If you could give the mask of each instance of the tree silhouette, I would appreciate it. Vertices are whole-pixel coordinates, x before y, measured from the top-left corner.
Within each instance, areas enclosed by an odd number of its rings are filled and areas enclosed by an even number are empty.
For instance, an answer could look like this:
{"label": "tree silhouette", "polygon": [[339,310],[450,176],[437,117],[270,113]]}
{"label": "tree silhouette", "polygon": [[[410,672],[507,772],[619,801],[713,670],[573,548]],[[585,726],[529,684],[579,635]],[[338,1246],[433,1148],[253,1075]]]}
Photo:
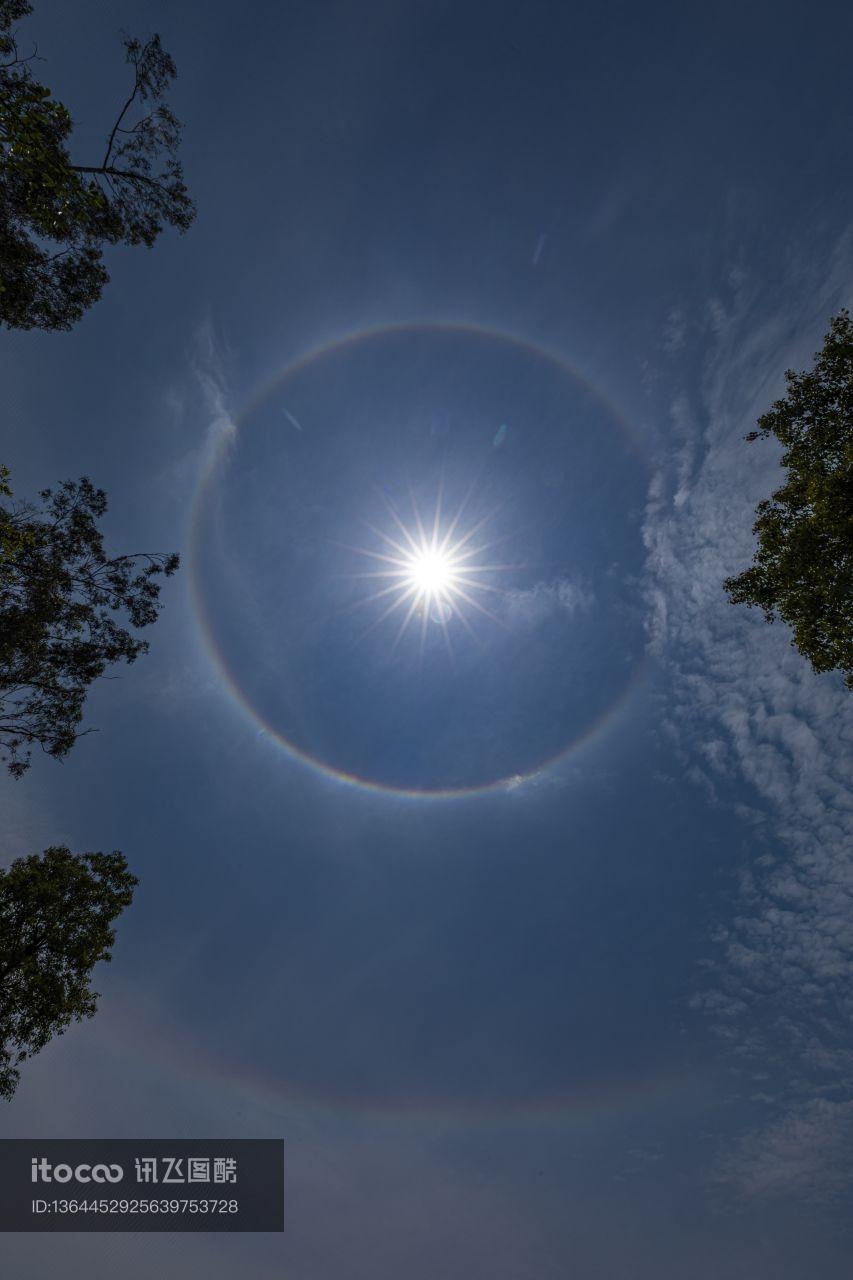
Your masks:
{"label": "tree silhouette", "polygon": [[178,157],[181,126],[164,99],[177,68],[156,35],[144,43],[132,37],[123,42],[133,77],[131,90],[108,133],[100,163],[73,164],[67,146],[72,130],[72,116],[32,74],[36,54],[22,58],[12,24],[32,11],[29,0],[0,0],[0,322],[11,328],[69,329],[97,299],[109,277],[102,260],[106,244],[153,245],[166,223],[186,231],[195,214]]}
{"label": "tree silhouette", "polygon": [[[116,621],[125,616],[135,629],[153,624],[159,613],[159,575],[171,576],[180,565],[176,554],[142,553],[108,558],[97,522],[107,510],[106,495],[86,478],[63,482],[56,491],[41,491],[42,511],[29,504],[0,504],[0,756],[14,776],[20,777],[29,766],[32,746],[37,745],[54,758],[65,757],[78,737],[86,694],[91,683],[114,662],[133,663],[149,646]],[[0,491],[9,496],[8,474],[0,470]]]}
{"label": "tree silhouette", "polygon": [[787,394],[757,421],[757,429],[747,435],[748,442],[773,434],[783,446],[782,465],[787,468],[787,482],[757,506],[755,532],[759,537],[753,565],[723,584],[732,602],[762,609],[769,623],[778,615],[793,631],[792,644],[807,658],[816,672],[843,671],[847,687],[853,691],[853,323],[844,309],[833,320],[811,372],[786,371]]}
{"label": "tree silhouette", "polygon": [[74,855],[65,847],[50,847],[43,854],[16,859],[7,870],[0,869],[0,1097],[12,1098],[20,1078],[19,1064],[43,1049],[53,1035],[62,1034],[71,1022],[94,1016],[99,993],[89,989],[93,966],[100,960],[109,961],[115,936],[111,923],[131,903],[136,882],[121,852]]}

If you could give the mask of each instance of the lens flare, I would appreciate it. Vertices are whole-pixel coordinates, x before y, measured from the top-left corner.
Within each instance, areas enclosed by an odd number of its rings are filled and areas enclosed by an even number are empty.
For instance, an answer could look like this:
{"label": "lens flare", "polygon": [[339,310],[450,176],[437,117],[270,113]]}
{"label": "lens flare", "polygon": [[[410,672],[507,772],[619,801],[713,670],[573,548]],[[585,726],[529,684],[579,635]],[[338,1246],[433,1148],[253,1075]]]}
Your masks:
{"label": "lens flare", "polygon": [[437,501],[431,531],[426,531],[413,501],[414,520],[411,529],[403,522],[393,505],[383,498],[394,525],[393,535],[368,523],[368,528],[378,541],[381,551],[351,546],[353,551],[380,563],[381,567],[354,576],[387,583],[357,603],[364,606],[382,600],[386,606],[364,634],[374,631],[387,619],[402,611],[402,617],[394,642],[397,646],[413,620],[420,618],[422,650],[428,622],[433,621],[441,626],[448,648],[452,652],[450,627],[455,619],[476,639],[468,617],[471,610],[499,625],[501,619],[477,598],[485,593],[500,595],[499,589],[483,577],[517,566],[482,562],[480,556],[496,542],[478,543],[474,541],[486,523],[488,516],[461,533],[460,528],[465,502],[446,526],[442,527],[441,500]]}

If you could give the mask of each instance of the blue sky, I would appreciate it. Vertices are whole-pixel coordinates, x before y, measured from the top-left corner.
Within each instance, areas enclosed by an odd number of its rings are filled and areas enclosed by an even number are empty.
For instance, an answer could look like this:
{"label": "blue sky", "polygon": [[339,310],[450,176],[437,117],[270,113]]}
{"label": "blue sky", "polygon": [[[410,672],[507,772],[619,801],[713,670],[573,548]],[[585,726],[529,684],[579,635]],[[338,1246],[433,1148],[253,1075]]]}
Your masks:
{"label": "blue sky", "polygon": [[[98,144],[125,85],[119,32],[160,32],[180,71],[172,103],[186,125],[183,159],[200,214],[189,234],[112,255],[105,297],[71,334],[4,334],[0,355],[7,408],[3,453],[19,496],[84,473],[109,492],[108,535],[117,550],[178,549],[185,556],[146,658],[90,695],[87,736],[62,765],[39,759],[23,781],[1,780],[7,858],[64,841],[77,850],[123,848],[142,883],[99,982],[100,1012],[32,1061],[1,1123],[7,1136],[278,1136],[287,1142],[284,1236],[11,1237],[4,1246],[16,1278],[37,1280],[61,1257],[70,1274],[143,1276],[464,1277],[802,1278],[846,1275],[853,1124],[853,1047],[846,1032],[851,972],[851,701],[836,676],[814,677],[781,629],[727,603],[719,583],[750,560],[752,510],[780,473],[772,444],[745,445],[742,435],[820,345],[830,315],[851,301],[849,10],[840,4],[731,6],[382,3],[236,7],[44,0],[24,30],[38,40],[45,80],[73,112],[81,153]],[[396,633],[359,577],[400,519],[432,510],[442,482],[450,505],[501,543],[484,614],[451,620],[449,654],[438,619]],[[399,792],[470,788],[452,799]]]}

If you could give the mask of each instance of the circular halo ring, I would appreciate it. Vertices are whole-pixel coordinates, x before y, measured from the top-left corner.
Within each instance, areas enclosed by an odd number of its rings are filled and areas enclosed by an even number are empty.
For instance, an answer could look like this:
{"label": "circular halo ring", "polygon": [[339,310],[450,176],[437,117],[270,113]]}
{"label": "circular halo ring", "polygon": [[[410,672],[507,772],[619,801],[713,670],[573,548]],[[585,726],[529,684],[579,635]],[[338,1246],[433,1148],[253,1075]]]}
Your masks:
{"label": "circular halo ring", "polygon": [[286,752],[288,756],[329,779],[360,790],[411,800],[452,800],[512,790],[560,764],[607,728],[628,702],[648,664],[644,655],[638,662],[634,673],[611,703],[586,728],[555,754],[539,761],[523,773],[515,773],[469,787],[449,788],[405,788],[339,769],[293,743],[265,718],[247,697],[231,672],[216,639],[200,585],[199,562],[199,540],[200,518],[211,483],[222,466],[231,442],[254,411],[289,379],[316,361],[373,340],[409,333],[469,336],[501,343],[551,365],[590,395],[621,429],[626,443],[647,471],[650,462],[627,421],[612,403],[565,359],[546,349],[508,332],[487,326],[454,321],[421,320],[379,325],[351,332],[313,347],[286,365],[251,398],[234,420],[233,433],[225,432],[212,444],[198,480],[191,504],[188,536],[189,584],[192,607],[205,652],[229,693],[249,720]]}

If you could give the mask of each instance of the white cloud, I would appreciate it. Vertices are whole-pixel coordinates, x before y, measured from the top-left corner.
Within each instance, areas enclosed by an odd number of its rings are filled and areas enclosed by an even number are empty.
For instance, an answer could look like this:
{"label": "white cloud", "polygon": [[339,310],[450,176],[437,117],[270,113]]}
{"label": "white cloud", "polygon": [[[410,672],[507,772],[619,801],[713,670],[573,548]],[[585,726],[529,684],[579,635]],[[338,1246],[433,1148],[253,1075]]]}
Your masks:
{"label": "white cloud", "polygon": [[[785,1065],[788,1111],[740,1153],[757,1169],[746,1179],[755,1193],[812,1178],[826,1151],[827,1110],[802,1111],[804,1097],[831,1085],[853,1112],[853,1072],[843,1029],[853,1008],[853,800],[848,747],[853,738],[853,700],[835,676],[817,677],[793,649],[783,624],[768,627],[756,612],[728,604],[721,582],[752,561],[754,508],[780,478],[777,450],[769,443],[742,441],[760,413],[784,391],[783,369],[806,367],[853,281],[853,231],[842,238],[823,281],[816,283],[805,263],[791,260],[796,294],[789,293],[770,314],[743,271],[732,273],[730,295],[711,301],[704,323],[709,344],[699,391],[676,395],[670,410],[676,446],[651,483],[645,526],[650,646],[671,672],[672,697],[666,728],[683,753],[685,772],[703,780],[715,797],[746,781],[756,797],[743,811],[755,830],[755,853],[741,882],[733,918],[716,932],[715,985],[695,998],[748,1071],[753,1058],[778,1052]],[[791,297],[810,297],[810,308],[792,305]]]}
{"label": "white cloud", "polygon": [[197,335],[198,354],[193,366],[195,375],[203,393],[207,416],[207,445],[216,448],[224,442],[231,441],[237,432],[230,406],[226,373],[227,353],[220,338],[216,334],[208,321],[200,329]]}
{"label": "white cloud", "polygon": [[[202,470],[211,462],[221,448],[235,440],[237,428],[230,401],[227,371],[229,356],[227,349],[210,322],[204,322],[195,334],[195,350],[189,369],[190,376],[185,387],[168,389],[164,397],[165,404],[176,423],[176,433],[183,433],[190,441],[183,451],[164,468],[159,481],[168,489],[182,493],[194,487]],[[199,432],[199,418],[203,428]]]}
{"label": "white cloud", "polygon": [[534,627],[552,617],[587,612],[593,607],[593,594],[580,584],[564,578],[559,578],[549,582],[542,581],[527,590],[511,590],[504,593],[502,606],[505,618],[511,624]]}
{"label": "white cloud", "polygon": [[675,307],[669,313],[664,325],[662,346],[664,351],[670,355],[676,354],[685,346],[687,334],[687,319],[684,309],[680,307]]}
{"label": "white cloud", "polygon": [[814,1199],[820,1203],[848,1189],[851,1181],[849,1153],[853,1130],[853,1101],[838,1103],[819,1099],[787,1113],[740,1141],[720,1167],[720,1180],[730,1185],[741,1195],[749,1197],[778,1196],[796,1196],[799,1201]]}

